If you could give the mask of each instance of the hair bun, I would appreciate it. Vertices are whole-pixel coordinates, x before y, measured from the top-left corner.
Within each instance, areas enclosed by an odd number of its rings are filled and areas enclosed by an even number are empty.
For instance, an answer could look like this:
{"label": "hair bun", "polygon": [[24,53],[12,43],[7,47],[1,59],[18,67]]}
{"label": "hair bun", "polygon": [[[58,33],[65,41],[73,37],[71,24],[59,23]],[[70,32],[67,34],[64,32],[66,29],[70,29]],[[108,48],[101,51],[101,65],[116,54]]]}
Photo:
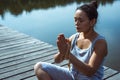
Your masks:
{"label": "hair bun", "polygon": [[98,4],[96,0],[92,1],[91,1],[90,5],[96,8],[97,9],[98,8]]}

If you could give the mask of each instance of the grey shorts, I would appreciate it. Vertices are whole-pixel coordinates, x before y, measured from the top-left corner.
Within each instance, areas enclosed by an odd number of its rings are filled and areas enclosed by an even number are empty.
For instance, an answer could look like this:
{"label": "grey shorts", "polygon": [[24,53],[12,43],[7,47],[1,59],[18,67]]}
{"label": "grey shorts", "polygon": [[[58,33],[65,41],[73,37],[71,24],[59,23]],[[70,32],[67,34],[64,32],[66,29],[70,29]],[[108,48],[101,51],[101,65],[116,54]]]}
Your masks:
{"label": "grey shorts", "polygon": [[68,68],[57,66],[56,65],[44,62],[41,62],[42,66],[42,69],[49,74],[52,79],[53,80],[74,80],[74,78],[72,74],[69,70]]}

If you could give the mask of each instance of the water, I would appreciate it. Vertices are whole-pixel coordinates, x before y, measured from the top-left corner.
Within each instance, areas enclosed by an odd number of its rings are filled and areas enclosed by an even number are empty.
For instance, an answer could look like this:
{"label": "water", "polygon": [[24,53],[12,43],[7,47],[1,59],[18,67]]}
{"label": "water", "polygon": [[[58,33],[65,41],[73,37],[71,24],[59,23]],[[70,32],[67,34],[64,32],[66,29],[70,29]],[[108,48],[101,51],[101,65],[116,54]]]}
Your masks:
{"label": "water", "polygon": [[[13,1],[14,5],[9,2],[9,0],[7,4],[4,2],[5,0],[1,0],[0,3],[4,3],[4,4],[0,6],[0,10],[2,6],[2,10],[0,13],[0,24],[16,30],[23,33],[30,35],[38,39],[56,46],[56,39],[58,34],[60,33],[64,33],[66,37],[68,37],[76,32],[74,25],[74,18],[73,18],[76,7],[80,5],[85,2],[89,2],[87,0],[85,1],[83,0],[82,2],[78,1],[65,2],[63,1],[57,3],[57,1],[53,6],[53,2],[52,1],[50,6],[45,3],[46,6],[42,5],[41,4],[40,2],[32,3],[37,5],[29,5],[26,8],[27,1],[23,6],[22,4],[23,8],[22,10],[21,7],[17,6],[17,5],[16,2]],[[120,4],[120,1],[117,1],[109,0],[107,3],[107,0],[106,1],[106,2],[102,1],[100,2],[98,10],[99,14],[98,22],[97,23],[95,29],[97,32],[105,36],[106,39],[108,44],[108,49],[109,53],[106,60],[105,65],[118,70],[120,71],[120,62],[119,64],[120,58],[119,60],[120,52],[120,47],[119,43],[120,39],[119,34],[120,36],[120,12],[119,8]],[[40,0],[35,0],[38,1]],[[21,3],[23,2],[18,2]],[[29,0],[31,1],[33,0]],[[30,4],[30,2],[28,3]]]}

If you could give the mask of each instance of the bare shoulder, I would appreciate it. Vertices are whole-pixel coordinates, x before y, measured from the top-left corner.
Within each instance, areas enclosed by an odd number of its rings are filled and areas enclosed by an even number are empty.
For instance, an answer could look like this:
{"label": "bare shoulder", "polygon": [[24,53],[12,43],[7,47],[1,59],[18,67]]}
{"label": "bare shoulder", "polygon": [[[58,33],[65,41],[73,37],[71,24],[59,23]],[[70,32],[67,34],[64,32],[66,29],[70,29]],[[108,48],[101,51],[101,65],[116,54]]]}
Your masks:
{"label": "bare shoulder", "polygon": [[106,40],[104,39],[99,39],[95,42],[98,44],[102,43],[103,44],[107,44]]}
{"label": "bare shoulder", "polygon": [[69,41],[71,42],[75,37],[77,33],[73,34],[73,35],[69,37]]}
{"label": "bare shoulder", "polygon": [[101,39],[97,40],[95,44],[94,49],[97,53],[103,53],[100,55],[106,56],[108,52],[107,49],[107,43],[105,39]]}

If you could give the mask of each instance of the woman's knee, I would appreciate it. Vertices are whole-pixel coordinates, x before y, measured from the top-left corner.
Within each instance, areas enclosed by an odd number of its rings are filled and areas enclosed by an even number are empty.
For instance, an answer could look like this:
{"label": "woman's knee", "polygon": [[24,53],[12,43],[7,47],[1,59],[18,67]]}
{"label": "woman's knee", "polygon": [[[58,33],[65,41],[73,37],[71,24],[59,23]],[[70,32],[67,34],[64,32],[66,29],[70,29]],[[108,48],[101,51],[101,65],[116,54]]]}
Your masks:
{"label": "woman's knee", "polygon": [[35,74],[38,78],[41,77],[42,73],[43,74],[42,66],[41,62],[39,62],[34,65],[34,70]]}
{"label": "woman's knee", "polygon": [[49,75],[48,74],[48,73],[43,70],[42,69],[42,62],[39,62],[34,65],[34,70],[36,75],[39,80],[51,80]]}
{"label": "woman's knee", "polygon": [[38,70],[43,68],[42,67],[42,66],[41,62],[36,63],[34,66],[34,70],[36,74]]}

